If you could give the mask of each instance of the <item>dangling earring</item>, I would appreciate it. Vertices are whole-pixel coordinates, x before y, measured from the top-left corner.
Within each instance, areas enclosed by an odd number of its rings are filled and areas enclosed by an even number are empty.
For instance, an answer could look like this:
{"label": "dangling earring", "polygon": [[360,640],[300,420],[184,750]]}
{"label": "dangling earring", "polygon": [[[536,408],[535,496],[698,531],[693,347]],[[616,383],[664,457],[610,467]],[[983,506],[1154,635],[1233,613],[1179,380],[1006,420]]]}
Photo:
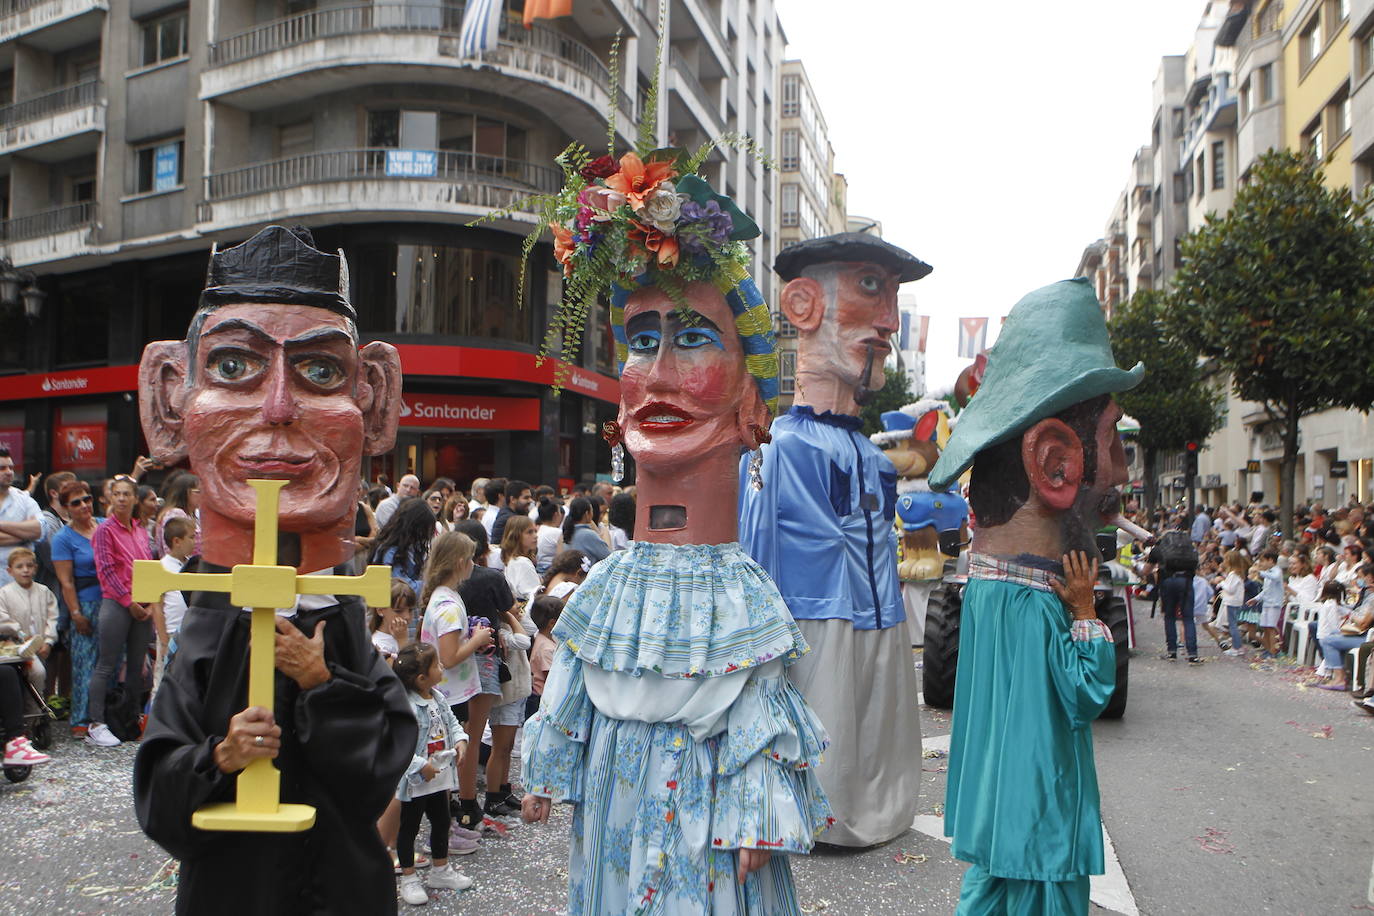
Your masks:
{"label": "dangling earring", "polygon": [[609,420],[603,425],[602,432],[603,437],[611,449],[611,475],[613,482],[619,484],[625,477],[625,454],[622,442],[622,429],[616,420]]}
{"label": "dangling earring", "polygon": [[748,483],[754,490],[759,491],[763,490],[764,483],[761,471],[763,463],[763,458],[761,446],[771,441],[771,433],[757,424],[750,424],[750,430],[757,444],[751,454],[748,469]]}

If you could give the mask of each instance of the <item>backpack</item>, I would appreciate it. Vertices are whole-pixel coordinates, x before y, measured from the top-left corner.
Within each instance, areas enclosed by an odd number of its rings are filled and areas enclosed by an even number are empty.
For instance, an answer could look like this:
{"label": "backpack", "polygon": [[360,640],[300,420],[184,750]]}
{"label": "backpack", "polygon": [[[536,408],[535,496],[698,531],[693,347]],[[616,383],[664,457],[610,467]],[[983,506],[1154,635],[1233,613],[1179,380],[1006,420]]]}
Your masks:
{"label": "backpack", "polygon": [[139,696],[128,688],[128,684],[122,683],[107,689],[106,704],[106,725],[114,736],[124,742],[137,741],[141,736],[141,705]]}
{"label": "backpack", "polygon": [[1198,567],[1198,555],[1188,533],[1176,529],[1165,532],[1159,541],[1158,548],[1161,563],[1167,573],[1195,572]]}

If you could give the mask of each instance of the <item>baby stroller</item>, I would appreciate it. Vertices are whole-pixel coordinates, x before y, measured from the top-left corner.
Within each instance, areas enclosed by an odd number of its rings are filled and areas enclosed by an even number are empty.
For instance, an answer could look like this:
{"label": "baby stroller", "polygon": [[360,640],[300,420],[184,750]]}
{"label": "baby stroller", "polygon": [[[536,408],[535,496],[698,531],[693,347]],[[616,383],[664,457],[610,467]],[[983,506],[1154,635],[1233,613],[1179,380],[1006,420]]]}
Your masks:
{"label": "baby stroller", "polygon": [[[53,723],[55,715],[42,696],[24,676],[20,678],[25,696],[25,707],[24,720],[29,733],[31,744],[39,750],[46,750],[53,745]],[[3,770],[5,778],[12,783],[22,782],[30,776],[33,767],[25,766],[4,766]],[[17,657],[0,657],[0,664],[23,664],[24,659]]]}

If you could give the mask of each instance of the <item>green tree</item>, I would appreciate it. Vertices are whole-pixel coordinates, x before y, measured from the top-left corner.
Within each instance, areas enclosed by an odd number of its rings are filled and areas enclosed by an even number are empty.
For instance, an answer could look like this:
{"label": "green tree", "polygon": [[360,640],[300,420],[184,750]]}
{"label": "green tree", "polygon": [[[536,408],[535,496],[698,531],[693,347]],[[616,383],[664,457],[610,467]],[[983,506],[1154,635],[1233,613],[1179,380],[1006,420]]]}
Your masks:
{"label": "green tree", "polygon": [[1117,363],[1128,367],[1144,360],[1147,372],[1145,380],[1133,390],[1114,395],[1123,410],[1141,424],[1137,440],[1143,454],[1147,510],[1151,516],[1157,504],[1157,460],[1159,453],[1182,450],[1188,440],[1203,441],[1220,427],[1223,397],[1205,378],[1195,350],[1173,338],[1166,328],[1165,317],[1169,309],[1169,300],[1162,292],[1143,290],[1119,307],[1108,324]]}
{"label": "green tree", "polygon": [[884,366],[886,381],[883,387],[875,393],[871,402],[861,408],[860,415],[863,421],[862,433],[866,436],[884,430],[880,418],[883,412],[897,409],[916,400],[910,389],[907,373]]}
{"label": "green tree", "polygon": [[1353,199],[1349,190],[1327,188],[1320,168],[1294,152],[1282,151],[1262,155],[1226,217],[1212,216],[1182,243],[1183,264],[1174,278],[1174,307],[1168,312],[1167,329],[1177,340],[1187,340],[1229,374],[1238,397],[1260,403],[1282,430],[1281,521],[1285,536],[1292,536],[1299,421],[1304,416],[1330,408],[1368,409],[1374,401],[1374,226],[1368,221],[1370,198]]}

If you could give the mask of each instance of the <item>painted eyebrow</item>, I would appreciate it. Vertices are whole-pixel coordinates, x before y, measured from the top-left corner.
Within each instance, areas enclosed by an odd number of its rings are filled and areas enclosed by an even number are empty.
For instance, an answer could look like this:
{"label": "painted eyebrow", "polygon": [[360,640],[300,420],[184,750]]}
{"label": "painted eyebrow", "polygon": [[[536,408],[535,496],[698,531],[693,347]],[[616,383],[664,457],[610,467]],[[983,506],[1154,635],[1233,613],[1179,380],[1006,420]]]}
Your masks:
{"label": "painted eyebrow", "polygon": [[644,330],[659,329],[661,321],[661,314],[656,311],[645,311],[632,316],[626,323],[626,334],[632,334]]}
{"label": "painted eyebrow", "polygon": [[[243,330],[271,346],[279,345],[277,339],[257,325],[245,319],[231,318],[202,333],[202,339],[224,331]],[[346,332],[337,328],[326,327],[312,330],[283,342],[286,348],[305,344],[338,340],[352,344],[353,338]]]}

